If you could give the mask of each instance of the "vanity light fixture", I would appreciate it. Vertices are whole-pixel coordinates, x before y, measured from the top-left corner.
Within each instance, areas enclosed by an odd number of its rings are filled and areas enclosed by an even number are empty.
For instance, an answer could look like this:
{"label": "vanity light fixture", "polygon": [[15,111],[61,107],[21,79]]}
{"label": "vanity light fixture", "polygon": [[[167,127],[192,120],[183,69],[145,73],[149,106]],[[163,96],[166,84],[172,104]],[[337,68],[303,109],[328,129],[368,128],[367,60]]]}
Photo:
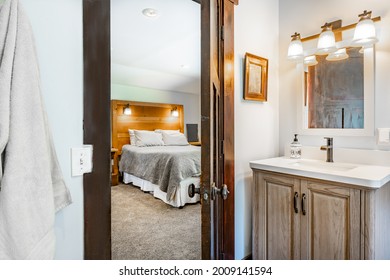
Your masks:
{"label": "vanity light fixture", "polygon": [[[372,47],[378,40],[375,28],[374,23],[381,20],[380,16],[373,18],[371,18],[372,11],[365,11],[359,15],[360,19],[359,22],[345,26],[341,26],[341,20],[330,23],[325,23],[322,27],[322,33],[303,38],[296,32],[292,35],[292,39],[289,45],[288,52],[288,59],[298,62],[303,62],[305,66],[316,65],[316,59],[311,56],[316,55],[329,55],[325,58],[329,61],[336,61],[349,58],[345,48],[352,47],[362,47],[361,52],[366,48]],[[317,48],[315,49],[305,51],[302,43],[313,39],[318,39]],[[355,29],[353,39],[342,41],[342,31]]]}
{"label": "vanity light fixture", "polygon": [[178,117],[179,115],[179,113],[177,107],[174,107],[171,111],[171,116],[174,117]]}
{"label": "vanity light fixture", "polygon": [[295,32],[291,37],[292,38],[288,49],[288,59],[291,60],[302,60],[303,58],[303,47],[299,33]]}
{"label": "vanity light fixture", "polygon": [[321,27],[322,31],[319,37],[318,43],[317,46],[317,50],[316,54],[321,55],[323,55],[331,53],[337,50],[336,45],[335,36],[332,30],[332,26],[330,23],[326,23]]}
{"label": "vanity light fixture", "polygon": [[346,48],[341,48],[336,51],[332,53],[329,54],[326,58],[326,60],[331,61],[338,61],[343,60],[348,58],[349,56],[346,51]]}
{"label": "vanity light fixture", "polygon": [[366,10],[361,14],[359,15],[360,19],[358,23],[354,32],[354,35],[352,43],[355,45],[362,46],[375,44],[378,40],[376,36],[376,32],[373,20],[371,18],[372,11],[367,12],[367,10]]}
{"label": "vanity light fixture", "polygon": [[126,115],[131,115],[132,113],[131,109],[129,104],[128,103],[125,107],[124,105],[123,114]]}
{"label": "vanity light fixture", "polygon": [[318,64],[318,62],[315,55],[310,55],[312,56],[308,56],[304,58],[304,65],[307,66],[313,66]]}

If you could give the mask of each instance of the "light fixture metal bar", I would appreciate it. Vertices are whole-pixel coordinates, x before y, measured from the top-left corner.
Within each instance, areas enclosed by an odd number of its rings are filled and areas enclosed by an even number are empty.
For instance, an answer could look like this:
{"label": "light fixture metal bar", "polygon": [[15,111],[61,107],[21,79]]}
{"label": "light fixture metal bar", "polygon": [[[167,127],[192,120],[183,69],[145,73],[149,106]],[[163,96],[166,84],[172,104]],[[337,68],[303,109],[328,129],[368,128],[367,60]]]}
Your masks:
{"label": "light fixture metal bar", "polygon": [[[345,26],[337,28],[334,28],[333,31],[335,33],[337,33],[352,29],[356,27],[358,23],[359,22]],[[301,39],[302,42],[313,40],[319,38],[320,34],[319,32],[318,34],[312,35]],[[379,16],[371,19],[373,20],[371,21],[376,22],[381,20],[381,17]]]}

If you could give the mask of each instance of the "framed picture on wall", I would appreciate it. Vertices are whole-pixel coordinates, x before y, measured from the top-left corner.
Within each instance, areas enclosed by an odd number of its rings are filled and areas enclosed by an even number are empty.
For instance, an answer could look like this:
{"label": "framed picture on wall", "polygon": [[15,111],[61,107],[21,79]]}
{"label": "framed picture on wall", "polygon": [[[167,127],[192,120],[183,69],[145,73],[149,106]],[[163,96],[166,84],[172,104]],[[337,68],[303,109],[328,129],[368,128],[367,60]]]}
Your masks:
{"label": "framed picture on wall", "polygon": [[244,95],[244,100],[251,100],[264,102],[267,101],[267,90],[268,68],[268,59],[264,58],[249,53],[245,53],[245,72]]}

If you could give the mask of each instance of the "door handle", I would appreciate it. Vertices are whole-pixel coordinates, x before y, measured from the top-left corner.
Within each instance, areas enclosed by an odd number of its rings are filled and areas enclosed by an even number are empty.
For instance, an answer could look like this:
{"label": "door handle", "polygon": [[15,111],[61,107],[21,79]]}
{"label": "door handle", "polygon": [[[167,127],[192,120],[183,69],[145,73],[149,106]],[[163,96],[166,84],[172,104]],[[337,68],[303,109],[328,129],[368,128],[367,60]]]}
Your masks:
{"label": "door handle", "polygon": [[215,200],[217,195],[221,195],[222,199],[225,200],[227,199],[229,193],[228,188],[226,184],[223,184],[222,188],[217,188],[214,183],[212,186],[211,197],[212,200]]}
{"label": "door handle", "polygon": [[298,192],[295,192],[294,197],[294,209],[295,213],[298,213],[299,212],[297,204],[298,204],[298,196],[299,198]]}
{"label": "door handle", "polygon": [[302,196],[302,206],[301,204],[302,208],[302,214],[305,215],[306,215],[306,206],[305,208],[306,201],[306,197],[305,192]]}
{"label": "door handle", "polygon": [[196,188],[194,184],[190,184],[188,187],[188,195],[191,199],[192,198],[196,195],[194,194],[200,194],[200,188]]}

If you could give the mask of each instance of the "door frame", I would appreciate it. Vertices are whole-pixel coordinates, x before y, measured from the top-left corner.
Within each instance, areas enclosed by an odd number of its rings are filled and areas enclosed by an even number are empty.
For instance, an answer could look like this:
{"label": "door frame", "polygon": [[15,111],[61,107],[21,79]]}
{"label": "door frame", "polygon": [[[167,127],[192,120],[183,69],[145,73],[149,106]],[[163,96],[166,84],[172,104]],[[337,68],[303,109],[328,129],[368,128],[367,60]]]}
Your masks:
{"label": "door frame", "polygon": [[[111,83],[110,10],[110,0],[83,0],[83,44],[84,66],[84,118],[83,122],[84,138],[84,143],[93,145],[93,173],[84,174],[83,180],[84,192],[84,259],[111,259],[111,178],[110,169],[111,159],[110,155],[111,147],[111,126],[110,117]],[[229,152],[229,172],[234,172],[234,150],[234,133],[225,148],[232,148],[233,153]],[[233,253],[226,256],[234,259],[234,222],[227,235],[230,240],[223,240],[233,249]],[[206,259],[210,258],[211,241],[207,244],[202,244],[202,258]],[[232,23],[223,30],[225,35],[232,36],[234,32]],[[201,3],[201,15],[205,14],[204,9],[211,0],[196,1]],[[234,198],[232,204],[229,208],[229,218],[234,220]],[[228,96],[229,104],[233,104],[234,90],[232,86]],[[202,16],[201,18],[202,38],[205,24],[211,22]],[[206,232],[204,227],[212,228],[205,223],[202,227],[202,232]],[[202,39],[202,52],[207,40]],[[202,217],[202,221],[206,222],[211,219],[206,217]],[[226,0],[237,5],[238,0]],[[223,84],[229,84],[225,77]],[[202,148],[208,149],[206,142]],[[234,76],[229,77],[231,83]],[[234,8],[229,10],[234,14]],[[233,54],[228,54],[231,60]],[[234,184],[230,187],[234,190]]]}

